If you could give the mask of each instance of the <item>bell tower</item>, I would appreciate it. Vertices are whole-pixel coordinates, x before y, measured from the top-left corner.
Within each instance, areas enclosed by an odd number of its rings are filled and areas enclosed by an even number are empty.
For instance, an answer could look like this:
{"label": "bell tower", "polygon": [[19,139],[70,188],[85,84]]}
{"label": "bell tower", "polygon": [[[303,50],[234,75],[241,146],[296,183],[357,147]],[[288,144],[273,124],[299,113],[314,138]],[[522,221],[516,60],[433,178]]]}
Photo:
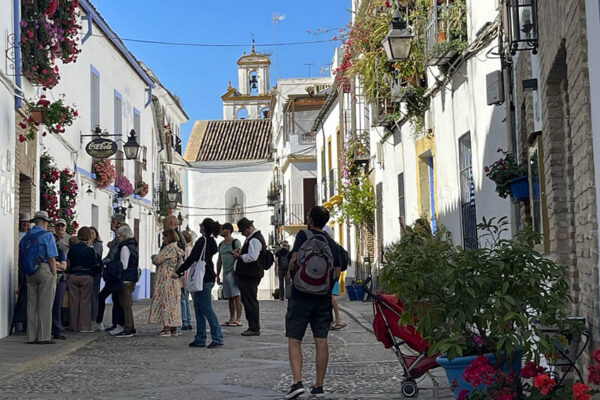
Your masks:
{"label": "bell tower", "polygon": [[269,87],[269,76],[270,60],[267,54],[256,53],[254,43],[249,54],[244,53],[237,61],[238,73],[238,89],[232,87],[230,82],[228,86],[227,91],[222,97],[223,103],[223,119],[227,120],[244,119],[259,119],[266,118],[268,114],[268,109],[271,98]]}

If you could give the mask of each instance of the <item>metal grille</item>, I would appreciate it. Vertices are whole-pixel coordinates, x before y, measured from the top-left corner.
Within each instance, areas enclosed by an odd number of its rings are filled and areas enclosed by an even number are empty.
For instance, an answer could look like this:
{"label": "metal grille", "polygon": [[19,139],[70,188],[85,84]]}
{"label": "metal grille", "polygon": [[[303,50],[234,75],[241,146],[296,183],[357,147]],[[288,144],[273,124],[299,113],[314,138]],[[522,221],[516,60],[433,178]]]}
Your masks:
{"label": "metal grille", "polygon": [[472,160],[470,132],[459,138],[459,160],[460,176],[461,198],[461,212],[463,236],[463,246],[467,248],[478,248],[477,227],[477,222],[475,200],[474,185],[472,173]]}

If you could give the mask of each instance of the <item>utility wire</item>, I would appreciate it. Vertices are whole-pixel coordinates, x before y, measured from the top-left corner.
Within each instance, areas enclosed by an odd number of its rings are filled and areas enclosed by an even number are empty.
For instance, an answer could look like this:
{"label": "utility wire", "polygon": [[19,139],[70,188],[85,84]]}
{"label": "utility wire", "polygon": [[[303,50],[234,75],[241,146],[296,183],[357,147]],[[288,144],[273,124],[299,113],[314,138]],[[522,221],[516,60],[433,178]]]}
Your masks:
{"label": "utility wire", "polygon": [[[130,38],[126,38],[115,36],[112,38],[123,41],[148,44],[152,44],[173,46],[194,47],[248,47],[247,43],[242,44],[224,43],[208,43],[186,42],[179,42],[161,41]],[[274,43],[253,44],[256,47],[292,46],[317,44],[333,42],[337,42],[339,40],[327,39],[322,40]],[[105,35],[93,34],[90,36],[99,37],[108,37]]]}
{"label": "utility wire", "polygon": [[[227,207],[223,208],[219,207],[205,207],[187,206],[183,205],[185,206],[178,206],[180,207],[189,209],[206,210],[225,210],[225,211],[234,209],[231,207],[227,208]],[[261,207],[268,206],[267,202],[262,204],[260,204],[242,207],[245,209]]]}

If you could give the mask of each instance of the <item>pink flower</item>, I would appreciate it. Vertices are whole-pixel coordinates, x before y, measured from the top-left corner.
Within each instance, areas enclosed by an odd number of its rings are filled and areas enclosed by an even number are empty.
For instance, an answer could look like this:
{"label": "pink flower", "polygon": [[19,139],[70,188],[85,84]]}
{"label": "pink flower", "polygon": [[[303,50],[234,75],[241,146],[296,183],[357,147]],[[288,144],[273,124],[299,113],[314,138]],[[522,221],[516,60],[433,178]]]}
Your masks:
{"label": "pink flower", "polygon": [[21,134],[20,133],[18,138],[21,143],[26,141],[27,139]]}
{"label": "pink flower", "polygon": [[459,393],[457,399],[458,400],[468,400],[468,397],[469,391],[465,389],[462,389]]}
{"label": "pink flower", "polygon": [[529,362],[522,368],[521,372],[521,376],[526,379],[535,377],[536,376],[543,373],[545,371],[544,368],[538,366],[533,362]]}

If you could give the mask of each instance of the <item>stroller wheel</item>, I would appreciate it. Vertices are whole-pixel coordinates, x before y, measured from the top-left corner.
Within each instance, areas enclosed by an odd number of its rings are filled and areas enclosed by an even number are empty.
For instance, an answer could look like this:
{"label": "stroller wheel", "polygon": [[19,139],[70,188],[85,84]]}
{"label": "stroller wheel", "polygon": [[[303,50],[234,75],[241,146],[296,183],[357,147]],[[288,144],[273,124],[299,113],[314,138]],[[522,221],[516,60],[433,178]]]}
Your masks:
{"label": "stroller wheel", "polygon": [[403,381],[401,384],[401,390],[402,394],[406,397],[414,397],[416,396],[418,392],[418,388],[416,384],[413,380],[408,379],[408,380]]}

